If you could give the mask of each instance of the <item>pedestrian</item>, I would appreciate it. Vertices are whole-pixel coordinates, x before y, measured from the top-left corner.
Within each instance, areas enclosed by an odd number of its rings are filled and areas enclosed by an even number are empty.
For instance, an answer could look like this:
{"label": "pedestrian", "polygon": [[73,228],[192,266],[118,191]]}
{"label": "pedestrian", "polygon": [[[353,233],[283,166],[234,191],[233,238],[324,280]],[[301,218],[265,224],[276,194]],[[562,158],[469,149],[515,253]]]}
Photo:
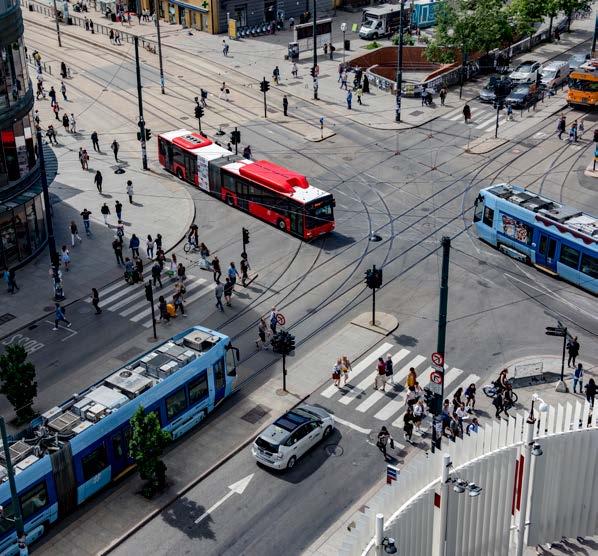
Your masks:
{"label": "pedestrian", "polygon": [[569,143],[577,142],[577,125],[576,121],[574,121],[571,126],[570,130],[569,131]]}
{"label": "pedestrian", "polygon": [[63,245],[61,249],[61,259],[66,271],[68,272],[70,263],[71,262],[70,255],[69,251],[66,245]]}
{"label": "pedestrian", "polygon": [[370,90],[369,89],[369,80],[367,74],[363,76],[363,93],[365,94],[369,94]]}
{"label": "pedestrian", "polygon": [[[99,193],[102,194],[102,189],[103,177],[100,171],[101,170],[97,170],[95,175],[94,178],[94,183]],[[105,215],[111,214],[108,208],[104,202],[104,205],[108,210]],[[105,216],[105,223],[107,224],[106,218]],[[102,209],[102,214],[104,214],[104,212]]]}
{"label": "pedestrian", "polygon": [[117,264],[122,265],[120,264],[124,265],[125,263],[123,259],[122,252],[122,242],[116,235],[112,243],[112,247],[114,251],[117,262]]}
{"label": "pedestrian", "polygon": [[14,268],[9,269],[11,270],[6,270],[4,274],[5,274],[5,278],[7,282],[8,288],[8,293],[13,294],[15,293],[15,288],[18,292],[20,288],[19,288],[16,282],[16,277]]}
{"label": "pedestrian", "polygon": [[92,297],[91,295],[92,304],[95,309],[95,314],[101,314],[102,312],[101,308],[99,306],[99,302],[100,300],[98,291],[96,288],[92,288]]}
{"label": "pedestrian", "polygon": [[463,404],[462,398],[463,392],[463,388],[459,387],[455,392],[453,396],[452,405],[453,403],[453,411],[454,411],[460,406]]}
{"label": "pedestrian", "polygon": [[161,322],[165,320],[167,324],[170,323],[170,316],[168,312],[167,304],[163,295],[160,295],[158,300],[159,302],[158,306],[160,317],[160,322]]}
{"label": "pedestrian", "polygon": [[585,387],[586,393],[586,399],[589,404],[592,410],[594,406],[597,387],[594,378],[590,378],[588,382]]}
{"label": "pedestrian", "polygon": [[[109,226],[108,218],[110,214],[110,210],[106,203],[105,202],[102,206],[100,211],[103,217],[105,225]],[[100,174],[100,176],[99,185],[96,181],[96,184],[101,194],[101,184],[102,180],[101,175],[98,171],[96,175],[96,179],[98,178],[97,174]]]}
{"label": "pedestrian", "polygon": [[224,291],[224,287],[222,283],[218,282],[217,283],[215,290],[216,304],[216,308],[220,309],[221,313],[222,311],[223,313],[224,309],[222,302],[222,298]]}
{"label": "pedestrian", "polygon": [[466,406],[470,412],[475,409],[476,395],[476,388],[475,383],[472,383],[466,388],[465,392]]}
{"label": "pedestrian", "polygon": [[375,378],[374,386],[374,390],[379,390],[385,391],[386,379],[386,365],[383,358],[379,356],[377,363],[377,372]]}
{"label": "pedestrian", "polygon": [[57,145],[56,132],[53,125],[49,124],[47,129],[46,134],[50,142],[50,144],[54,144]]}
{"label": "pedestrian", "polygon": [[151,274],[154,287],[156,287],[156,284],[159,283],[161,289],[163,286],[161,279],[161,274],[162,270],[158,262],[155,262],[151,269]]}
{"label": "pedestrian", "polygon": [[577,133],[579,139],[580,138],[582,137],[585,130],[583,120],[581,120],[578,125],[577,129],[578,135]]}
{"label": "pedestrian", "polygon": [[573,393],[576,393],[578,383],[580,388],[580,393],[582,393],[583,387],[583,368],[582,363],[578,363],[573,373]]}
{"label": "pedestrian", "polygon": [[294,78],[298,78],[298,67],[296,63],[297,62],[293,62],[292,67],[292,72],[291,70],[292,75]]}
{"label": "pedestrian", "polygon": [[333,367],[332,372],[332,376],[333,384],[339,388],[340,388],[341,372],[341,368],[342,362],[341,358],[338,358],[335,365]]}
{"label": "pedestrian", "polygon": [[[387,446],[392,440],[390,434],[385,426],[382,426],[380,431],[377,436],[377,440],[376,445],[381,452],[384,456],[385,460],[388,460]],[[391,446],[392,449],[392,443]]]}
{"label": "pedestrian", "polygon": [[495,417],[500,419],[500,414],[504,412],[506,413],[504,405],[504,401],[503,396],[501,391],[497,391],[496,396],[493,398],[492,403],[495,407],[496,411]]}
{"label": "pedestrian", "polygon": [[352,369],[352,367],[349,359],[348,356],[344,355],[341,358],[341,371],[343,376],[344,382],[343,380],[343,385],[346,385],[347,382],[349,377],[349,374]]}
{"label": "pedestrian", "polygon": [[134,284],[143,280],[143,263],[140,257],[134,257],[135,264],[134,279]]}
{"label": "pedestrian", "polygon": [[347,72],[343,69],[342,73],[341,74],[341,82],[340,89],[343,89],[347,90]]}
{"label": "pedestrian", "polygon": [[43,80],[38,80],[37,84],[36,99],[36,100],[40,100],[40,97],[45,100],[46,96],[46,95],[43,84]]}
{"label": "pedestrian", "polygon": [[427,93],[427,89],[426,85],[423,85],[421,93],[421,106],[424,106],[426,103]]}
{"label": "pedestrian", "polygon": [[333,60],[333,56],[334,52],[336,49],[332,43],[330,43],[329,46],[329,59],[332,60]]}
{"label": "pedestrian", "polygon": [[71,113],[69,120],[70,132],[72,133],[76,133],[76,120],[73,113]]}
{"label": "pedestrian", "polygon": [[139,238],[135,235],[137,234],[132,234],[129,244],[129,248],[130,248],[132,252],[132,256],[140,257],[139,256],[139,249],[140,243]]}
{"label": "pedestrian", "polygon": [[511,103],[509,103],[508,105],[507,103],[507,108],[506,117],[507,121],[513,121],[513,108]]}
{"label": "pedestrian", "polygon": [[182,262],[180,262],[177,267],[177,276],[180,282],[183,283],[186,279],[186,269]]}
{"label": "pedestrian", "polygon": [[386,368],[386,380],[393,384],[394,385],[393,367],[393,363],[391,354],[389,353],[388,352],[385,364]]}
{"label": "pedestrian", "polygon": [[228,56],[229,46],[226,41],[227,40],[223,39],[222,44],[222,51],[224,56],[226,57]]}
{"label": "pedestrian", "polygon": [[120,241],[124,240],[125,233],[124,230],[124,226],[123,221],[119,219],[117,222],[116,229],[116,235],[122,240]]}
{"label": "pedestrian", "polygon": [[478,433],[479,429],[479,424],[478,420],[475,416],[467,426],[466,429],[466,433],[467,435],[471,435],[473,433]]}
{"label": "pedestrian", "polygon": [[286,95],[284,95],[283,98],[283,110],[284,116],[288,116],[288,99]]}
{"label": "pedestrian", "polygon": [[99,145],[99,140],[97,131],[93,131],[91,135],[91,139],[94,151],[99,152],[101,152]]}
{"label": "pedestrian", "polygon": [[406,386],[408,390],[415,390],[415,385],[417,381],[417,376],[414,366],[409,369],[408,375],[406,381]]}
{"label": "pedestrian", "polygon": [[245,287],[248,279],[248,272],[250,269],[250,267],[246,253],[242,253],[242,256],[240,264],[241,274],[241,282],[243,286],[244,287]]}
{"label": "pedestrian", "polygon": [[276,308],[277,307],[272,307],[272,308],[269,319],[269,323],[270,329],[273,335],[277,333],[278,315]]}
{"label": "pedestrian", "polygon": [[258,337],[256,341],[256,347],[259,349],[265,349],[267,340],[266,341],[267,326],[265,321],[263,317],[261,317],[258,326]]}
{"label": "pedestrian", "polygon": [[231,282],[233,289],[236,283],[237,277],[240,277],[239,273],[236,268],[234,262],[231,261],[228,269],[227,272],[228,277]]}
{"label": "pedestrian", "polygon": [[403,428],[405,440],[410,444],[412,444],[412,437],[414,426],[414,414],[413,407],[409,406],[406,411],[403,417]]}
{"label": "pedestrian", "polygon": [[85,230],[87,236],[91,235],[90,226],[90,221],[89,217],[92,213],[85,208],[84,208],[82,212],[80,213],[82,217]]}
{"label": "pedestrian", "polygon": [[158,250],[162,250],[162,237],[160,233],[158,233],[155,238],[156,249]]}
{"label": "pedestrian", "polygon": [[146,241],[146,251],[148,259],[153,259],[154,253],[155,243],[151,235],[148,234]]}
{"label": "pedestrian", "polygon": [[363,105],[362,100],[363,91],[361,86],[358,86],[356,90],[356,94],[358,103],[359,105]]}
{"label": "pedestrian", "polygon": [[133,194],[134,190],[133,189],[133,185],[131,180],[128,180],[127,183],[126,188],[126,192],[128,196],[130,204],[133,204]]}
{"label": "pedestrian", "polygon": [[210,256],[210,252],[205,243],[201,242],[199,246],[200,256],[201,257],[200,266],[203,269],[208,270],[212,270],[208,257]]}
{"label": "pedestrian", "polygon": [[562,115],[558,121],[557,126],[558,139],[561,140],[562,138],[562,134],[565,132],[566,128],[566,119],[564,115]]}
{"label": "pedestrian", "polygon": [[220,263],[218,257],[216,256],[215,255],[211,262],[211,265],[213,270],[213,274],[214,280],[217,284],[220,283],[221,271]]}
{"label": "pedestrian", "polygon": [[57,104],[56,103],[56,92],[53,86],[52,85],[49,92],[48,93],[49,98],[50,96],[51,101],[51,105]]}
{"label": "pedestrian", "polygon": [[325,57],[328,53],[328,43],[324,43],[323,50]]}
{"label": "pedestrian", "polygon": [[568,340],[566,348],[568,352],[568,360],[567,367],[575,366],[577,356],[579,352],[580,346],[577,336],[576,336]]}
{"label": "pedestrian", "polygon": [[83,147],[81,154],[81,159],[82,167],[84,170],[88,170],[89,156],[88,151],[84,148]]}
{"label": "pedestrian", "polygon": [[78,233],[78,228],[75,222],[71,220],[69,227],[70,232],[71,236],[71,243],[72,247],[75,247],[75,242],[76,238],[81,244],[82,240]]}
{"label": "pedestrian", "polygon": [[463,113],[464,119],[466,124],[468,124],[471,119],[471,110],[468,104],[464,104],[466,105],[463,108]]}
{"label": "pedestrian", "polygon": [[[156,259],[160,265],[163,270],[164,266],[164,265],[166,258],[165,252],[161,248],[157,247],[156,254]],[[156,240],[156,247],[158,243],[157,237]],[[173,258],[174,260],[175,256],[173,253]]]}
{"label": "pedestrian", "polygon": [[117,220],[121,221],[122,219],[122,205],[118,199],[115,203],[115,211],[117,216]]}
{"label": "pedestrian", "polygon": [[111,148],[114,154],[115,161],[118,162],[118,158],[119,144],[116,139],[114,139],[111,145]]}
{"label": "pedestrian", "polygon": [[[59,112],[60,112],[60,108],[58,104],[57,103],[52,106],[52,111],[54,112],[55,118],[56,120],[60,121]],[[68,117],[67,119],[67,128],[68,126]]]}
{"label": "pedestrian", "polygon": [[554,38],[558,45],[560,42],[560,32],[558,28],[555,28],[554,34]]}
{"label": "pedestrian", "polygon": [[89,24],[90,30],[93,35],[94,33],[94,25],[93,20],[90,19]]}
{"label": "pedestrian", "polygon": [[233,291],[234,286],[228,277],[227,277],[225,281],[224,288],[224,295],[225,301],[227,306],[231,307],[232,306],[231,302],[231,298]]}
{"label": "pedestrian", "polygon": [[65,314],[65,310],[59,303],[55,303],[55,322],[53,330],[55,331],[58,330],[58,324],[61,322],[65,322],[67,327],[70,328],[72,323],[66,319]]}
{"label": "pedestrian", "polygon": [[225,82],[222,82],[222,84],[220,88],[220,92],[219,99],[221,99],[228,100],[226,91],[228,90]]}
{"label": "pedestrian", "polygon": [[447,91],[446,87],[442,86],[439,93],[440,98],[441,102],[441,106],[445,106],[445,100],[447,95]]}
{"label": "pedestrian", "polygon": [[252,154],[250,145],[248,145],[244,148],[243,153],[243,157],[248,160],[251,160]]}
{"label": "pedestrian", "polygon": [[351,90],[348,90],[348,92],[346,98],[347,106],[348,110],[351,110],[352,108],[352,99],[353,95]]}
{"label": "pedestrian", "polygon": [[63,60],[60,65],[61,69],[60,74],[63,79],[66,79],[67,77],[67,67],[65,62]]}
{"label": "pedestrian", "polygon": [[113,29],[110,29],[109,35],[110,43],[113,44],[114,44],[114,33]]}
{"label": "pedestrian", "polygon": [[183,301],[183,296],[181,292],[176,290],[173,296],[173,302],[175,310],[175,316],[179,309],[183,317],[186,317]]}
{"label": "pedestrian", "polygon": [[65,129],[68,133],[70,131],[69,126],[69,118],[67,113],[65,112],[62,117],[62,122]]}

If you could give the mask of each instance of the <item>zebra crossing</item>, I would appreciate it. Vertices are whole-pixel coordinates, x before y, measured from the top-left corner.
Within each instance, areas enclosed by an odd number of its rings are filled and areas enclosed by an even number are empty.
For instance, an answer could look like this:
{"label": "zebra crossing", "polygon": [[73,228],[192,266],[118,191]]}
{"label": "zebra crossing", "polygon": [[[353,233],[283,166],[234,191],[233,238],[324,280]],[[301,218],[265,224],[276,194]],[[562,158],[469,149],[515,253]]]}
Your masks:
{"label": "zebra crossing", "polygon": [[[151,307],[145,296],[144,284],[140,283],[132,285],[128,284],[123,279],[104,288],[99,291],[101,309],[117,313],[121,316],[126,318],[147,328],[152,327]],[[185,307],[203,297],[215,289],[216,283],[188,274],[185,283],[186,293],[184,297],[184,303]],[[171,302],[173,296],[175,292],[175,285],[176,281],[166,276],[162,276],[163,287],[154,288],[154,303],[157,303],[158,297],[163,294],[167,302]],[[151,280],[151,268],[147,268],[143,275],[144,282]],[[85,300],[91,304],[91,297]]]}
{"label": "zebra crossing", "polygon": [[[496,111],[491,104],[476,103],[476,105],[470,104],[472,117],[467,127],[481,131],[488,131],[495,128],[496,122]],[[464,123],[463,108],[458,107],[440,116],[441,119],[450,120],[450,121]],[[499,118],[499,126],[503,126],[506,122],[505,121],[506,110],[501,110]]]}
{"label": "zebra crossing", "polygon": [[[399,391],[388,381],[386,391],[374,390],[373,386],[377,371],[376,366],[378,358],[391,354],[394,372],[392,379],[396,385],[404,386],[410,367],[415,368],[422,387],[426,387],[432,369],[427,362],[428,358],[404,348],[398,348],[386,341],[352,366],[347,386],[338,387],[332,384],[319,393],[322,397],[352,409],[358,414],[370,416],[384,424],[403,429],[403,416],[406,410],[406,388]],[[445,398],[451,399],[460,386],[464,389],[472,383],[477,385],[480,377],[474,373],[468,373],[456,367],[445,366]]]}

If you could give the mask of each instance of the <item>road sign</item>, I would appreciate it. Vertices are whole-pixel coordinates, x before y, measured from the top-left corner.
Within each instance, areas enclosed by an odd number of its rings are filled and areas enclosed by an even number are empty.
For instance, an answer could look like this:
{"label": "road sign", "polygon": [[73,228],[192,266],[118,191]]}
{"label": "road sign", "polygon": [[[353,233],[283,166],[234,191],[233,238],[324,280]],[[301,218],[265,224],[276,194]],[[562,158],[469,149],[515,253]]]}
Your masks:
{"label": "road sign", "polygon": [[430,375],[430,381],[435,384],[441,385],[443,381],[443,377],[441,373],[437,371],[433,371]]}
{"label": "road sign", "polygon": [[560,337],[564,337],[565,335],[564,331],[555,331],[547,330],[545,333],[546,335]]}
{"label": "road sign", "polygon": [[443,355],[437,352],[434,352],[431,356],[431,360],[434,365],[440,367],[442,367],[444,363],[444,359]]}

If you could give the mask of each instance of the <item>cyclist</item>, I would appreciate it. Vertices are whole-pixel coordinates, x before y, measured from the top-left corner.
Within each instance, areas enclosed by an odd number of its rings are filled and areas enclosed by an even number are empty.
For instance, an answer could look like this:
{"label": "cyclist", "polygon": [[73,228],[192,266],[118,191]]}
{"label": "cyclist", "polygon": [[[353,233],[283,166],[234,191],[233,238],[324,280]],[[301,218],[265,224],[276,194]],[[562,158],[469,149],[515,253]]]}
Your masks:
{"label": "cyclist", "polygon": [[511,385],[509,385],[507,376],[508,374],[508,369],[503,369],[500,373],[497,379],[494,383],[496,387],[500,392],[504,392]]}

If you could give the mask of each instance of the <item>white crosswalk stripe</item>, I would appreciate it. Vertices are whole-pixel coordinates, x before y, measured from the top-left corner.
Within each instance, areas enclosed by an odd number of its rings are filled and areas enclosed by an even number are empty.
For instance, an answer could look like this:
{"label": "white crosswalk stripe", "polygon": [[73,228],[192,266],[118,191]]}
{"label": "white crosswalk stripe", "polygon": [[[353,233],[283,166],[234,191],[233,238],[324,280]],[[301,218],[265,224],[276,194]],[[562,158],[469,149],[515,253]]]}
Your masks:
{"label": "white crosswalk stripe", "polygon": [[[496,113],[491,104],[477,104],[475,105],[470,105],[472,109],[472,118],[467,125],[479,130],[488,130],[495,127],[496,119]],[[460,122],[464,123],[462,108],[458,107],[440,116],[440,118],[454,122]],[[499,117],[499,125],[503,124],[504,119],[506,112],[502,111]]]}

